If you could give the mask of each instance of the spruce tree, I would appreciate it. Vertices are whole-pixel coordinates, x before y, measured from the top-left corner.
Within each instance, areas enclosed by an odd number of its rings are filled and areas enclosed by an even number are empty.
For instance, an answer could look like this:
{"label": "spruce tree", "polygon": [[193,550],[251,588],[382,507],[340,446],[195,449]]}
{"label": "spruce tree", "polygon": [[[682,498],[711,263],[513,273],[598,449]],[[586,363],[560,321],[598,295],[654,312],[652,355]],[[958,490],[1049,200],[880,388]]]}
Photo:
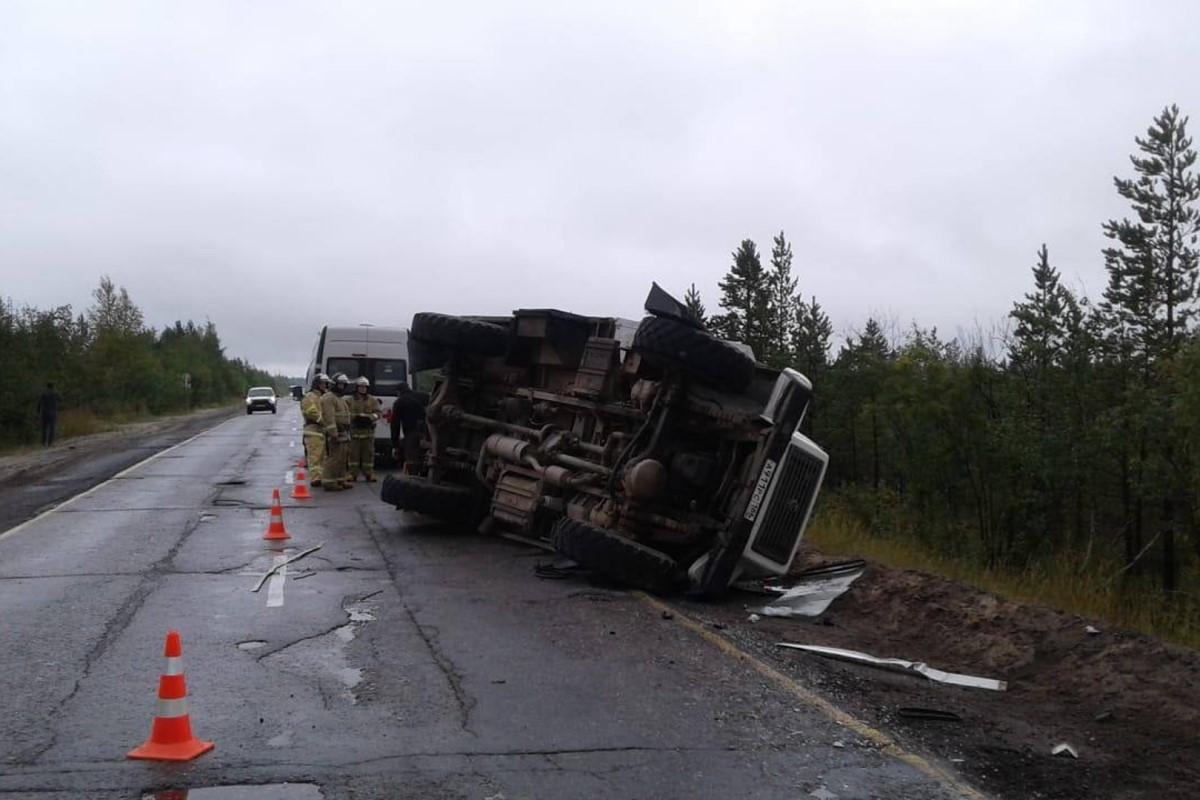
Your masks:
{"label": "spruce tree", "polygon": [[828,363],[828,356],[833,328],[828,316],[813,296],[810,302],[798,301],[795,307],[791,343],[791,348],[794,354],[794,362],[799,370],[817,384]]}
{"label": "spruce tree", "polygon": [[1043,244],[1038,252],[1038,261],[1033,270],[1035,288],[1033,292],[1025,294],[1024,301],[1015,303],[1010,315],[1017,323],[1010,349],[1010,359],[1014,367],[1027,374],[1033,373],[1041,378],[1057,359],[1062,348],[1064,335],[1065,289],[1061,286],[1059,273],[1049,263],[1047,246]]}
{"label": "spruce tree", "polygon": [[757,246],[752,240],[745,239],[732,255],[733,263],[729,271],[719,284],[722,294],[720,305],[725,312],[712,320],[712,328],[723,337],[747,344],[752,348],[757,358],[763,359],[767,352],[770,292],[766,274],[762,266]]}
{"label": "spruce tree", "polygon": [[767,332],[767,351],[760,356],[764,362],[776,368],[787,366],[793,359],[791,348],[797,317],[797,280],[792,273],[793,250],[782,232],[773,238],[770,270],[767,276],[768,291]]}
{"label": "spruce tree", "polygon": [[[814,296],[809,303],[797,299],[793,314],[790,349],[796,367],[817,387],[823,385],[825,376],[828,370],[830,342],[833,330],[831,321]],[[815,435],[817,408],[811,406],[804,420],[804,430],[810,435]],[[815,407],[823,390],[816,387],[814,402]]]}
{"label": "spruce tree", "polygon": [[708,321],[705,307],[699,293],[696,288],[693,282],[685,294],[684,300],[684,304],[687,308],[701,325],[707,325]]}

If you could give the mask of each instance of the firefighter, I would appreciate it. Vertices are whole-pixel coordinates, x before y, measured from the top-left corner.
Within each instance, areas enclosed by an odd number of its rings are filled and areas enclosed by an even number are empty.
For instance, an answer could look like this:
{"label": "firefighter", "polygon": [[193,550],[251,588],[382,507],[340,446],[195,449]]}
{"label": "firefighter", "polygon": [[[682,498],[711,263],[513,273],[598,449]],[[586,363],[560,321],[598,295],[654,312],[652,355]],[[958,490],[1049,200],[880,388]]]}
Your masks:
{"label": "firefighter", "polygon": [[339,387],[344,389],[346,381],[345,375],[340,373],[334,377],[333,390],[325,393],[321,398],[321,422],[325,436],[325,453],[323,465],[323,488],[327,491],[339,491],[349,487],[344,476],[345,456],[342,435],[339,429],[339,416],[342,412],[342,404],[338,395]]}
{"label": "firefighter", "polygon": [[325,433],[322,412],[322,397],[329,389],[329,376],[320,372],[313,379],[310,391],[301,399],[301,411],[304,419],[303,438],[305,461],[311,477],[311,485],[315,487],[322,485],[325,450]]}
{"label": "firefighter", "polygon": [[355,382],[355,392],[350,399],[351,429],[351,437],[348,474],[350,483],[356,482],[359,473],[363,474],[365,482],[375,482],[374,469],[374,437],[375,425],[380,416],[378,409],[378,401],[369,394],[370,380],[364,376],[360,376]]}

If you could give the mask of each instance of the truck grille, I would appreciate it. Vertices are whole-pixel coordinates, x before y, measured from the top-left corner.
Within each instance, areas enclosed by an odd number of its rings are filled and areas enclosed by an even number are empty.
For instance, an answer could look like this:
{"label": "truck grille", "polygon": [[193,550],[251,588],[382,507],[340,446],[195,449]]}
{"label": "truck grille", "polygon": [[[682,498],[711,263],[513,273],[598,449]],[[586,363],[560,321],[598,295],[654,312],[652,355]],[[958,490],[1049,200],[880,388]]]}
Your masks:
{"label": "truck grille", "polygon": [[808,512],[819,489],[826,462],[815,454],[801,447],[793,440],[789,445],[776,480],[753,532],[750,549],[762,557],[786,567],[802,534]]}

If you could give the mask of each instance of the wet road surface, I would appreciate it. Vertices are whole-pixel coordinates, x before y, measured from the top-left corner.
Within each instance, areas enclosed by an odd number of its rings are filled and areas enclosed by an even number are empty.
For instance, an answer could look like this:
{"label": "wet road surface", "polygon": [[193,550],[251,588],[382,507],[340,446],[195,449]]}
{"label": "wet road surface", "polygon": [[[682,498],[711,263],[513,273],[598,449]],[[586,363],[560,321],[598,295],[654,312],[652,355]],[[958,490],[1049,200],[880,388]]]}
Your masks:
{"label": "wet road surface", "polygon": [[[307,504],[285,499],[284,519],[292,538],[273,550],[264,540],[270,496],[300,454],[296,413],[233,418],[0,537],[0,797],[142,798],[170,789],[190,789],[195,800],[239,797],[626,798],[939,798],[956,796],[928,774],[864,741],[635,593],[534,578],[534,566],[548,554],[509,542],[456,532],[380,503],[377,484],[317,496]],[[153,717],[164,635],[171,627],[181,630],[192,728],[216,750],[184,765],[125,760],[125,752],[145,740]],[[257,593],[250,591],[280,555],[290,555],[323,544]]]}

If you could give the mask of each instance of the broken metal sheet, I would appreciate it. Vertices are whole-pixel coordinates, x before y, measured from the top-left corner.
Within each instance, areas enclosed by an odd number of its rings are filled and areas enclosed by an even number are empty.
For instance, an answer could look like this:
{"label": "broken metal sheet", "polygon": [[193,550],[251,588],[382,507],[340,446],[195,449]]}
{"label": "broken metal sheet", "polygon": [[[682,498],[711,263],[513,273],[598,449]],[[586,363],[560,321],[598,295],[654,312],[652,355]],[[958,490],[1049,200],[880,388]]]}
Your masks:
{"label": "broken metal sheet", "polygon": [[1054,746],[1051,752],[1052,756],[1066,756],[1074,759],[1078,759],[1077,751],[1069,744],[1064,742]]}
{"label": "broken metal sheet", "polygon": [[823,613],[836,598],[847,591],[852,583],[861,576],[866,567],[866,562],[858,560],[805,571],[795,576],[795,581],[790,587],[774,586],[764,586],[765,590],[777,593],[778,597],[762,607],[752,610],[757,614],[776,617],[791,617],[795,616],[814,617]]}
{"label": "broken metal sheet", "polygon": [[930,667],[925,663],[893,658],[881,658],[860,652],[830,647],[782,642],[777,642],[776,646],[809,652],[831,658],[899,672],[915,673],[934,681],[959,686],[997,691],[1006,691],[1007,685],[1006,681],[949,672]]}

